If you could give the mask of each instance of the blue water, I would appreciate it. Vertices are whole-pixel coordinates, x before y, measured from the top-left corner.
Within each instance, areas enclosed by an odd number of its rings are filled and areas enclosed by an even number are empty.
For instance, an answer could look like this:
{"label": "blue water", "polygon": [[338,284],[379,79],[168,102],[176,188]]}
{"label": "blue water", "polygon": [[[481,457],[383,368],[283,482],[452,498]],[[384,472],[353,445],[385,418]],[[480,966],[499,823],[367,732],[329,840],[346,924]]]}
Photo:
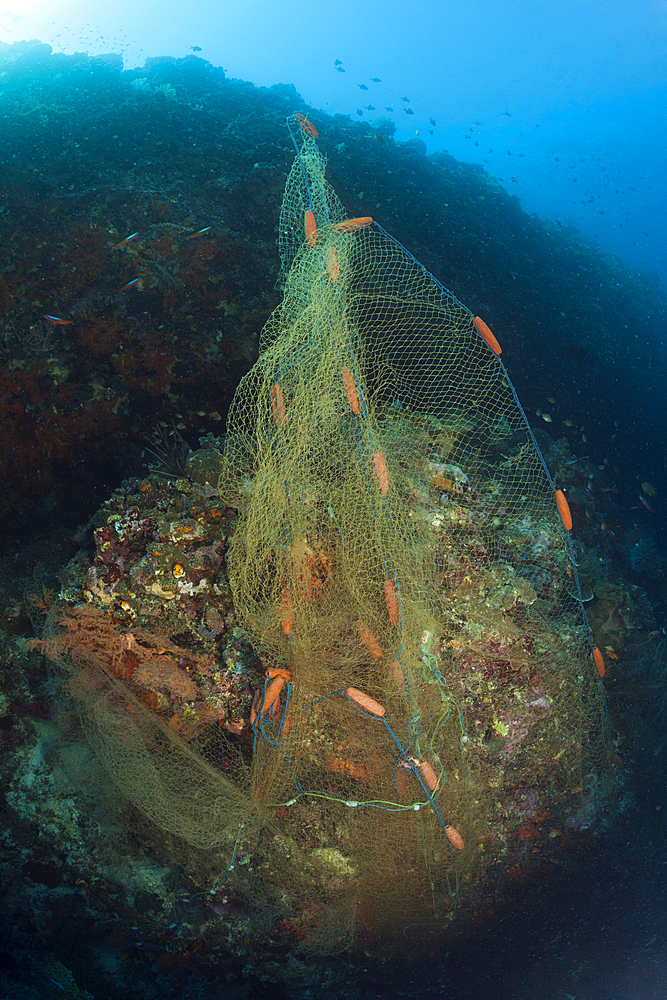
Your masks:
{"label": "blue water", "polygon": [[581,233],[636,267],[667,280],[667,254],[664,243],[667,218],[663,173],[667,139],[665,109],[667,102],[667,8],[658,0],[567,0],[537,4],[530,0],[455,0],[402,4],[397,2],[287,3],[199,3],[194,10],[174,1],[141,3],[37,3],[21,0],[0,13],[0,41],[38,38],[62,52],[122,52],[127,69],[142,65],[146,57],[187,55],[197,45],[203,58],[226,69],[227,75],[265,86],[290,82],[312,106],[369,120],[385,115],[397,123],[399,140],[419,135],[431,151],[446,149],[460,159],[483,164],[530,212],[580,228]]}

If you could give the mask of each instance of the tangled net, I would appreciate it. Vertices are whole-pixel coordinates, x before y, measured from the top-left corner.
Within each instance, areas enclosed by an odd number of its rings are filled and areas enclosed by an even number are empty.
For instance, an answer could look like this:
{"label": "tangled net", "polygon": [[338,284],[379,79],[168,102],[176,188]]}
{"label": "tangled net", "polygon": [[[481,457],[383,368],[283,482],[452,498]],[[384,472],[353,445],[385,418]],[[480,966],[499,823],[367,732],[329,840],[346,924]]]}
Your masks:
{"label": "tangled net", "polygon": [[289,121],[297,152],[279,219],[285,296],[262,334],[259,360],[240,384],[230,409],[220,490],[239,514],[227,562],[235,609],[267,671],[252,708],[252,762],[217,729],[186,741],[84,642],[62,656],[90,739],[122,791],[158,824],[205,850],[237,852],[240,837],[253,843],[258,866],[228,871],[228,879],[303,946],[330,953],[359,940],[378,943],[428,926],[440,932],[461,901],[480,892],[488,864],[515,860],[525,843],[563,825],[593,822],[608,761],[601,658],[593,659],[588,627],[575,597],[568,505],[550,477],[489,329],[372,219],[349,219],[327,181],[312,123],[297,115]]}

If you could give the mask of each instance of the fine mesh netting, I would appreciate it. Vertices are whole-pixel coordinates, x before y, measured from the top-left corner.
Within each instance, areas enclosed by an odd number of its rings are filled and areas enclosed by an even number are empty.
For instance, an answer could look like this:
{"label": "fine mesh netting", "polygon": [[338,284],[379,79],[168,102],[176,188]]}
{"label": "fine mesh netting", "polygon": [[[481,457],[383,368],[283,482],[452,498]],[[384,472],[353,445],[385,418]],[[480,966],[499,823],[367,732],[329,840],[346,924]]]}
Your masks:
{"label": "fine mesh netting", "polygon": [[[440,927],[455,914],[461,892],[473,894],[488,866],[521,845],[521,830],[550,822],[583,826],[606,767],[604,698],[576,592],[565,499],[557,495],[489,330],[372,219],[349,219],[328,183],[312,125],[292,118],[297,154],[286,188],[279,227],[285,296],[262,334],[259,360],[239,386],[230,410],[220,491],[239,511],[227,563],[235,610],[268,672],[252,709],[252,761],[215,729],[186,741],[147,703],[145,693],[106,668],[85,638],[63,658],[73,674],[71,685],[90,738],[119,785],[156,823],[201,847],[229,849],[241,827],[263,845],[261,872],[250,885],[237,870],[231,877],[303,945],[331,952],[357,939],[382,940],[414,925]],[[155,660],[166,654],[145,638],[127,656]]]}

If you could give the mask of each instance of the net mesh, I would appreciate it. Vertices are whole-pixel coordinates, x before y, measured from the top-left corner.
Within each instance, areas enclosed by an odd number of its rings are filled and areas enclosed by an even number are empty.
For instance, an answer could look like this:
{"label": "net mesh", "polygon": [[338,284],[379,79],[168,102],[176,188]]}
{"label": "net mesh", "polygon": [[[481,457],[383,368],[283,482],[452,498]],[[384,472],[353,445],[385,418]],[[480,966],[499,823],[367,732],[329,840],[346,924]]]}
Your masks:
{"label": "net mesh", "polygon": [[259,360],[240,384],[230,409],[220,490],[240,511],[227,562],[234,607],[268,671],[253,708],[252,761],[247,764],[217,730],[188,741],[179,738],[84,641],[63,657],[90,738],[121,788],[157,823],[203,848],[229,847],[243,824],[247,836],[265,837],[266,860],[249,891],[303,946],[332,952],[358,939],[382,941],[413,926],[440,926],[455,913],[462,894],[472,896],[489,864],[521,845],[525,826],[586,822],[581,810],[595,810],[607,761],[603,696],[575,589],[569,540],[549,476],[489,330],[371,219],[350,220],[328,184],[313,126],[295,117],[290,123],[298,153],[286,185],[279,230],[285,296],[262,334]]}

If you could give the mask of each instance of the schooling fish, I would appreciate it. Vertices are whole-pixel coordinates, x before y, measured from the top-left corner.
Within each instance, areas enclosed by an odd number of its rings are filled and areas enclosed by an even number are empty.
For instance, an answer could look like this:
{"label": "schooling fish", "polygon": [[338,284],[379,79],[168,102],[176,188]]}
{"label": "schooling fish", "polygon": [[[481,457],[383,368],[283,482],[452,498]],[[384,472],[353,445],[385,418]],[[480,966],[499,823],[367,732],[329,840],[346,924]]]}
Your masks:
{"label": "schooling fish", "polygon": [[371,78],[371,81],[376,83],[380,83],[382,79],[378,78],[374,77],[375,78]]}
{"label": "schooling fish", "polygon": [[56,325],[68,325],[72,323],[72,320],[64,319],[53,315],[45,314],[43,318]]}
{"label": "schooling fish", "polygon": [[653,509],[648,501],[644,495],[640,493],[638,496],[640,502],[649,512],[653,513]]}
{"label": "schooling fish", "polygon": [[360,89],[364,90],[368,90],[368,87],[363,83],[358,85]]}
{"label": "schooling fish", "polygon": [[184,238],[187,239],[192,239],[197,237],[205,233],[210,231],[212,227],[208,226],[195,233]]}
{"label": "schooling fish", "polygon": [[135,239],[139,234],[139,232],[135,232],[135,233],[115,244],[112,248],[116,248],[124,245]]}
{"label": "schooling fish", "polygon": [[139,277],[137,277],[123,286],[117,290],[119,292],[130,288],[139,282],[142,279]]}

